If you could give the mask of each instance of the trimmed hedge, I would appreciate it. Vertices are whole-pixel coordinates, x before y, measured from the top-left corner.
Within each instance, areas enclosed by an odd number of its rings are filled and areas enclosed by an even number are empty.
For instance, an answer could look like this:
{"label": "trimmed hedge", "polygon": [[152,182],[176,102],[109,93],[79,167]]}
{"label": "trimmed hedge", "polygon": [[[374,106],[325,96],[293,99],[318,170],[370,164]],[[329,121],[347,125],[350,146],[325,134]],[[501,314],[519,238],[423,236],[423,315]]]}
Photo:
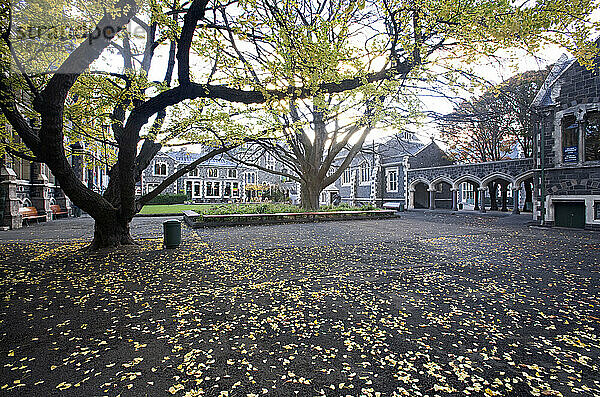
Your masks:
{"label": "trimmed hedge", "polygon": [[162,195],[159,195],[146,204],[152,205],[153,204],[157,205],[174,204],[182,204],[189,199],[186,194],[166,194]]}
{"label": "trimmed hedge", "polygon": [[[289,204],[275,203],[261,203],[259,204],[226,204],[204,208],[196,211],[200,214],[207,215],[251,214],[291,213],[306,212],[308,211],[300,207]],[[371,206],[354,207],[346,205],[341,205],[339,206],[321,206],[318,211],[328,212],[343,211],[356,211],[377,210],[378,208]]]}

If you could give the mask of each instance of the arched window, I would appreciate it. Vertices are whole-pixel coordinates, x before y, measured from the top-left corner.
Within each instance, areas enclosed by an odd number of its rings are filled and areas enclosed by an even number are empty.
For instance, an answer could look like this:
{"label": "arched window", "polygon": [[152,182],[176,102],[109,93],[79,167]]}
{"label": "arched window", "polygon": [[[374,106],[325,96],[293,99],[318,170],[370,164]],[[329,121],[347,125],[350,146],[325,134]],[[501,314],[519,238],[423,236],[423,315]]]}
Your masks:
{"label": "arched window", "polygon": [[154,166],[154,174],[157,175],[166,175],[167,173],[167,166],[165,163],[161,163],[157,162]]}
{"label": "arched window", "polygon": [[585,161],[600,161],[600,112],[596,111],[587,113],[584,125],[585,149]]}
{"label": "arched window", "polygon": [[366,161],[361,164],[360,169],[360,182],[362,183],[366,183],[370,181],[371,177],[370,169],[369,165]]}
{"label": "arched window", "polygon": [[578,124],[574,115],[570,115],[564,117],[562,121],[562,142],[563,158],[563,162],[567,163],[578,162],[579,152],[579,129]]}

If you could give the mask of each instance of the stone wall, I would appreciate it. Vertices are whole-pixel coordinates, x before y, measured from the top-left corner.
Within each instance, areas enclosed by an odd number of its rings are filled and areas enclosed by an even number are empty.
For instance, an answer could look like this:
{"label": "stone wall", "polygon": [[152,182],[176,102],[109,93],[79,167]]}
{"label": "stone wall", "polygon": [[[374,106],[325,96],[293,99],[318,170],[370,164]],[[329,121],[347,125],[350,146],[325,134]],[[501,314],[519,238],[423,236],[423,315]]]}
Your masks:
{"label": "stone wall", "polygon": [[419,179],[431,183],[437,179],[442,178],[455,182],[465,177],[472,177],[471,181],[479,183],[485,182],[486,179],[495,175],[504,177],[511,182],[515,181],[520,177],[527,175],[534,167],[533,159],[519,159],[515,160],[510,160],[472,164],[453,165],[447,166],[421,168],[415,169],[411,168],[407,170],[407,181],[409,186]]}

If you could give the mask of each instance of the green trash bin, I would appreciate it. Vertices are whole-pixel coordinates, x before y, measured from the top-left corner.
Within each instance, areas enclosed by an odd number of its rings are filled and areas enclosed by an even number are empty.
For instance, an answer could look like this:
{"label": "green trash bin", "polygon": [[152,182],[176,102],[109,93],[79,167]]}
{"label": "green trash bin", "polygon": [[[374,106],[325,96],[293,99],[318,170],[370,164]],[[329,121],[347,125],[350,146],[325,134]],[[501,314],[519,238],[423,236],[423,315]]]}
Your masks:
{"label": "green trash bin", "polygon": [[175,248],[179,246],[181,242],[181,222],[177,220],[168,220],[163,223],[164,245],[167,248]]}

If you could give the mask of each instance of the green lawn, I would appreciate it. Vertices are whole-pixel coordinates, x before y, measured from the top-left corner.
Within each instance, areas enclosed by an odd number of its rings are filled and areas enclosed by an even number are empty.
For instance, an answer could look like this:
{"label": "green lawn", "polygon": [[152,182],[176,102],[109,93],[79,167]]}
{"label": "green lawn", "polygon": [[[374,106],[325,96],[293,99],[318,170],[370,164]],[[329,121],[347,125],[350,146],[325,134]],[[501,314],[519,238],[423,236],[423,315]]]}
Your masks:
{"label": "green lawn", "polygon": [[180,204],[175,204],[171,205],[146,205],[141,209],[140,214],[159,214],[180,213],[184,210],[192,210],[199,211],[197,210],[207,209],[214,206],[213,204],[194,204],[190,205]]}

